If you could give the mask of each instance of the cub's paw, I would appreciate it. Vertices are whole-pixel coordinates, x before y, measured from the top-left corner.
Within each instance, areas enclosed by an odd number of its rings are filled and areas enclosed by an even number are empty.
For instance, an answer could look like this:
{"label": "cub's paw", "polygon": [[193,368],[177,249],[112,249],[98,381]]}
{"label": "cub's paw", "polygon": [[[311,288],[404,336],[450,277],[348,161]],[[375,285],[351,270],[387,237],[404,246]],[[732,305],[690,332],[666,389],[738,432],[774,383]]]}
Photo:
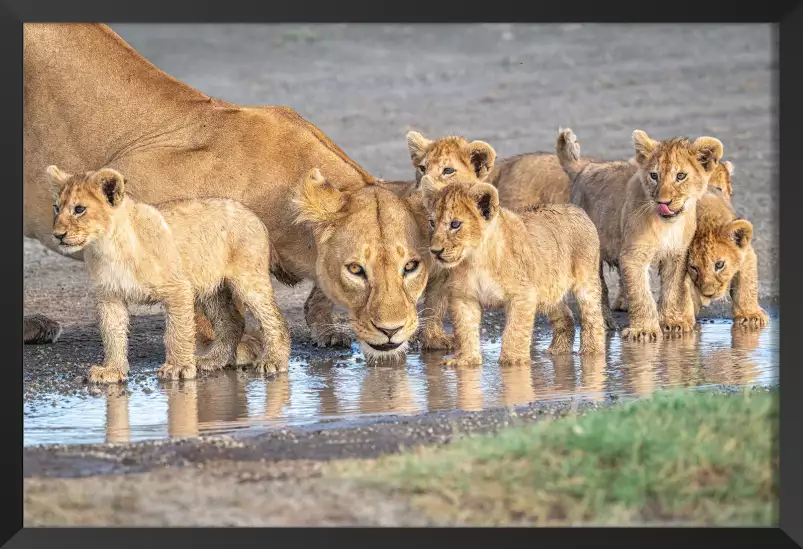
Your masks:
{"label": "cub's paw", "polygon": [[192,365],[179,366],[168,363],[164,363],[157,372],[157,375],[160,379],[165,380],[194,379],[196,376],[196,367]]}
{"label": "cub's paw", "polygon": [[695,329],[696,321],[693,317],[686,319],[665,319],[662,323],[662,328],[664,335],[679,335],[685,333],[691,332]]}
{"label": "cub's paw", "polygon": [[442,359],[440,363],[441,367],[450,368],[481,366],[482,364],[482,357],[479,355],[455,355],[455,356]]}
{"label": "cub's paw", "polygon": [[646,324],[648,325],[631,325],[622,330],[621,334],[622,340],[643,341],[656,341],[662,332],[660,326],[656,324],[652,325]]}
{"label": "cub's paw", "polygon": [[345,333],[347,327],[343,326],[338,328],[337,331],[325,330],[319,330],[311,328],[311,336],[314,343],[320,348],[331,347],[350,347],[352,343],[352,338]]}
{"label": "cub's paw", "polygon": [[113,366],[103,366],[95,365],[90,368],[88,375],[88,381],[91,383],[101,383],[108,384],[125,382],[127,378],[127,367]]}
{"label": "cub's paw", "polygon": [[514,353],[507,353],[503,352],[500,356],[499,363],[504,366],[515,366],[528,365],[532,362],[530,354]]}
{"label": "cub's paw", "polygon": [[282,358],[273,356],[267,358],[252,365],[253,370],[259,373],[274,374],[288,371],[289,360],[286,357]]}
{"label": "cub's paw", "polygon": [[421,348],[425,350],[451,350],[454,346],[454,335],[442,331],[435,333],[422,333],[420,340]]}
{"label": "cub's paw", "polygon": [[734,324],[738,324],[747,327],[762,327],[769,324],[769,315],[762,309],[760,308],[753,311],[741,311],[735,314],[733,320]]}

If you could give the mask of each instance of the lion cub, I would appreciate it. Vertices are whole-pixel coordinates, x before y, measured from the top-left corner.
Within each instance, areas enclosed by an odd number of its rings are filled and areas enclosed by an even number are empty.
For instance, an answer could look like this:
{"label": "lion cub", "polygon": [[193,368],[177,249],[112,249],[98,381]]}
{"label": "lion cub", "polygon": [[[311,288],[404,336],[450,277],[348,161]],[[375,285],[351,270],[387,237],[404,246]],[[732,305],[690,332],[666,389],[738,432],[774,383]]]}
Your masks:
{"label": "lion cub", "polygon": [[[593,221],[599,234],[602,261],[619,267],[629,307],[630,325],[621,332],[624,339],[656,339],[663,329],[668,332],[686,332],[695,329],[695,316],[686,276],[686,256],[696,229],[696,208],[698,199],[705,193],[711,176],[722,158],[724,146],[717,138],[701,137],[694,141],[679,137],[663,141],[654,140],[641,130],[633,131],[634,158],[627,162],[589,163],[582,167],[575,166],[579,156],[579,146],[573,133],[569,129],[562,131],[557,152],[562,165],[572,180],[571,202],[582,207]],[[649,267],[654,262],[658,262],[662,288],[658,309],[649,288]]]}
{"label": "lion cub", "polygon": [[487,183],[455,182],[441,186],[425,175],[421,181],[425,205],[431,216],[430,252],[441,265],[449,269],[449,307],[455,331],[455,352],[453,358],[443,361],[448,365],[481,364],[479,333],[481,306],[505,306],[507,320],[503,335],[500,363],[529,363],[533,323],[538,310],[546,312],[552,324],[553,334],[550,351],[554,353],[571,352],[574,335],[573,317],[563,298],[572,290],[577,300],[582,318],[580,354],[605,352],[605,336],[601,305],[601,289],[598,275],[599,241],[593,223],[581,209],[571,205],[539,206],[518,214],[500,207],[496,188]]}
{"label": "lion cub", "polygon": [[235,201],[215,198],[168,202],[158,208],[137,202],[126,195],[124,177],[115,170],[108,169],[72,175],[51,166],[46,169],[52,182],[54,201],[53,237],[62,252],[68,254],[82,250],[97,300],[100,330],[104,347],[104,364],[90,368],[89,380],[93,382],[123,382],[129,369],[127,356],[128,304],[163,303],[166,311],[165,343],[166,362],[158,371],[159,377],[169,379],[196,377],[194,302],[198,303],[212,323],[216,338],[206,354],[197,358],[197,367],[203,370],[214,370],[236,361],[237,348],[243,333],[244,320],[232,302],[232,294],[250,308],[262,331],[262,349],[254,364],[265,371],[287,370],[289,355],[289,332],[285,321],[276,305],[269,277],[270,247],[267,230],[255,214]]}

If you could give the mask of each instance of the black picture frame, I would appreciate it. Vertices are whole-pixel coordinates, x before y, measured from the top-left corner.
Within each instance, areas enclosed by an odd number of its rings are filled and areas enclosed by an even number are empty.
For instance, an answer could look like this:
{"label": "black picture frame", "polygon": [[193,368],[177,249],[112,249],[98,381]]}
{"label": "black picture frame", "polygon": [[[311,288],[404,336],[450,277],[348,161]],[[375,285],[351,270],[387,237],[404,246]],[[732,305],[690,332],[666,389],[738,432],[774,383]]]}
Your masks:
{"label": "black picture frame", "polygon": [[782,338],[790,344],[781,346],[781,367],[780,472],[780,527],[759,529],[693,528],[526,529],[504,530],[478,529],[454,531],[407,529],[389,535],[378,529],[278,529],[269,533],[256,529],[90,529],[70,528],[23,529],[22,494],[21,348],[22,272],[21,212],[22,196],[22,24],[28,22],[427,22],[446,24],[453,22],[674,22],[686,24],[701,22],[753,22],[776,23],[779,50],[776,104],[780,178],[783,200],[779,205],[781,241],[786,241],[788,253],[781,256],[780,266],[783,303],[790,308],[800,303],[801,287],[795,276],[800,260],[795,250],[797,196],[802,196],[794,159],[799,150],[803,88],[798,77],[798,52],[803,50],[803,8],[795,1],[742,4],[716,1],[695,3],[625,2],[518,3],[470,4],[430,3],[421,7],[405,3],[360,2],[262,3],[231,0],[224,2],[195,1],[118,3],[89,0],[66,2],[58,0],[1,0],[0,23],[3,107],[0,111],[0,150],[7,161],[3,165],[6,212],[0,218],[5,229],[0,233],[6,258],[0,269],[3,290],[0,294],[3,347],[7,361],[1,385],[5,421],[0,422],[5,449],[0,474],[0,494],[8,510],[0,515],[0,544],[10,547],[113,547],[251,546],[289,542],[303,546],[364,543],[402,545],[498,545],[500,541],[511,543],[542,543],[564,547],[598,544],[621,547],[726,545],[737,547],[802,547],[803,529],[801,470],[803,459],[799,422],[803,414],[797,394],[803,377],[796,361],[794,343],[800,321],[795,315],[788,317],[781,329]]}

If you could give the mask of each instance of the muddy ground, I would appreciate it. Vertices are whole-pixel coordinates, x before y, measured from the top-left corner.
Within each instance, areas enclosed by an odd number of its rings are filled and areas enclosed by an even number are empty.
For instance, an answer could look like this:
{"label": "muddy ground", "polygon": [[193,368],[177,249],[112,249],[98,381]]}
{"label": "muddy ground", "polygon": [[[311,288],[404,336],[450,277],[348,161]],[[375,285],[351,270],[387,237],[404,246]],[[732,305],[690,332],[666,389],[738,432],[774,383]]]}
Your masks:
{"label": "muddy ground", "polygon": [[[492,143],[500,158],[535,150],[552,150],[557,127],[570,125],[581,140],[584,154],[613,159],[629,157],[631,130],[641,127],[654,137],[713,134],[724,142],[726,157],[735,164],[734,205],[754,225],[762,304],[778,303],[778,195],[774,113],[775,37],[767,25],[142,25],[112,25],[136,49],[161,68],[211,96],[243,104],[287,104],[316,125],[373,175],[391,180],[412,177],[403,134],[413,128],[427,135],[460,134]],[[298,460],[373,455],[359,441],[359,429],[382,430],[367,437],[377,451],[397,451],[400,445],[440,441],[426,429],[451,428],[454,418],[390,422],[332,435],[342,443],[308,453],[281,450],[304,442],[277,442],[290,433],[269,435],[257,446],[278,462],[256,468],[265,479],[231,484],[245,465],[235,462],[244,455],[217,453],[214,443],[192,442],[186,455],[212,455],[207,465],[192,464],[179,470],[159,461],[159,452],[137,454],[151,456],[146,473],[124,468],[124,449],[103,450],[105,461],[116,465],[90,470],[108,475],[79,479],[47,479],[48,475],[77,474],[87,462],[59,449],[25,451],[26,524],[320,524],[419,524],[425,522],[401,502],[316,479],[317,468]],[[25,240],[25,313],[42,312],[65,324],[63,339],[56,346],[26,346],[24,353],[24,394],[77,391],[87,365],[102,358],[84,266],[47,251],[36,242]],[[141,309],[132,321],[131,359],[159,366],[162,321],[154,309]],[[311,347],[301,308],[310,286],[306,283],[292,289],[276,285],[278,301],[291,326],[295,352],[317,357],[342,351],[320,351]],[[497,424],[500,411],[471,414],[483,429]],[[228,512],[191,513],[196,499]],[[291,435],[315,447],[327,447],[318,434]],[[728,313],[727,303],[706,311],[710,317]],[[162,450],[175,457],[180,447],[160,442]],[[343,501],[379,502],[356,508]],[[619,288],[615,276],[611,277],[612,294]],[[198,486],[190,490],[168,490],[177,486]],[[159,510],[142,502],[160,501]],[[293,471],[269,476],[274,469]]]}

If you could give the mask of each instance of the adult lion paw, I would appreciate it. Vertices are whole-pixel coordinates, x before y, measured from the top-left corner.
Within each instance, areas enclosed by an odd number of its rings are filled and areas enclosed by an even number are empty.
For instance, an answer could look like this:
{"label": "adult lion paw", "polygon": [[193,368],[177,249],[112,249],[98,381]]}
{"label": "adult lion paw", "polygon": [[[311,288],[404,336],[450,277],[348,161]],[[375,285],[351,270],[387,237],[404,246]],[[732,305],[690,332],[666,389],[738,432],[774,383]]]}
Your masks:
{"label": "adult lion paw", "polygon": [[196,367],[192,365],[179,366],[168,363],[164,363],[157,372],[157,376],[161,379],[166,380],[193,379],[196,377]]}
{"label": "adult lion paw", "polygon": [[759,308],[758,310],[750,311],[740,311],[734,315],[733,320],[734,324],[738,324],[747,327],[762,327],[768,325],[769,321],[769,316],[763,309]]}
{"label": "adult lion paw", "polygon": [[479,355],[455,355],[455,356],[442,359],[440,363],[441,366],[447,368],[452,368],[476,366],[482,366],[482,357]]}
{"label": "adult lion paw", "polygon": [[660,326],[657,324],[647,324],[643,325],[632,325],[622,329],[621,336],[623,340],[642,341],[656,341],[662,332]]}
{"label": "adult lion paw", "polygon": [[126,381],[127,377],[127,368],[118,366],[104,366],[94,365],[89,369],[88,380],[91,383],[122,383]]}

